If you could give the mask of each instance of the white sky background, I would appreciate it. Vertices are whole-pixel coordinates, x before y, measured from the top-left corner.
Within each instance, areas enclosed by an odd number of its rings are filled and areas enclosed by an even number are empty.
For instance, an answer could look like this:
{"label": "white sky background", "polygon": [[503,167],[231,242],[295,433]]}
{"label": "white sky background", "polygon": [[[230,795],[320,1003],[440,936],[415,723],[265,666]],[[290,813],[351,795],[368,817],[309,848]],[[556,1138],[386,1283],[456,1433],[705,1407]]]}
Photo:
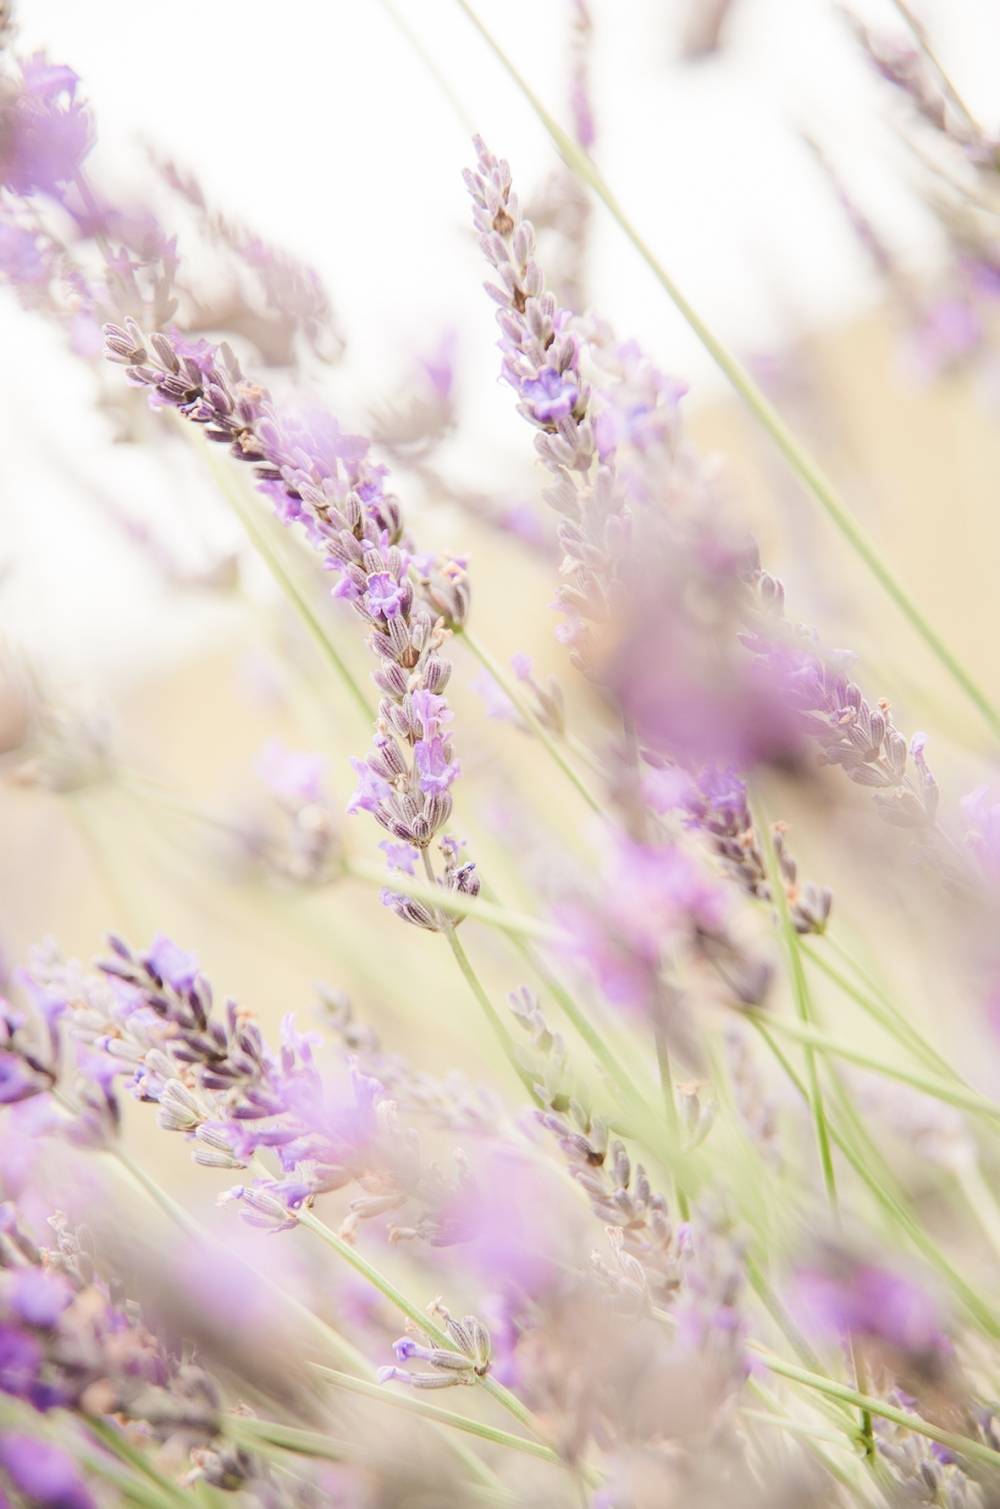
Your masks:
{"label": "white sky background", "polygon": [[[470,238],[461,170],[471,156],[460,116],[377,0],[145,0],[21,0],[20,49],[42,46],[80,73],[101,133],[91,173],[110,189],[136,172],[140,137],[196,170],[212,201],[320,269],[349,338],[355,419],[448,324],[460,327],[465,378],[483,395],[472,425],[483,446],[466,457],[470,478],[489,487],[506,444],[526,444],[507,392],[497,389],[492,308],[479,290],[484,270]],[[744,353],[777,344],[793,319],[819,325],[854,311],[874,295],[867,264],[796,132],[803,125],[820,138],[860,201],[871,208],[905,260],[933,258],[931,230],[903,188],[907,161],[888,126],[888,88],[871,78],[830,0],[738,0],[728,51],[703,65],[680,67],[674,58],[678,26],[691,0],[590,0],[596,27],[593,73],[598,163],[647,240],[720,335]],[[86,411],[90,388],[55,338],[0,291],[0,556],[19,562],[0,602],[8,632],[78,671],[168,646],[152,581],[75,496],[58,454],[72,455],[84,473],[170,512],[170,493],[139,457],[111,456],[103,424]],[[524,199],[555,164],[554,153],[531,111],[452,0],[397,0],[474,123],[512,166]],[[717,382],[697,344],[614,226],[598,213],[592,285],[594,304],[625,334],[637,335],[661,366],[692,381],[695,400]],[[478,12],[553,112],[566,120],[566,0],[478,0]],[[974,108],[993,123],[1000,23],[997,0],[926,0],[921,9],[945,61]],[[900,36],[903,28],[889,0],[864,0],[856,10]]]}

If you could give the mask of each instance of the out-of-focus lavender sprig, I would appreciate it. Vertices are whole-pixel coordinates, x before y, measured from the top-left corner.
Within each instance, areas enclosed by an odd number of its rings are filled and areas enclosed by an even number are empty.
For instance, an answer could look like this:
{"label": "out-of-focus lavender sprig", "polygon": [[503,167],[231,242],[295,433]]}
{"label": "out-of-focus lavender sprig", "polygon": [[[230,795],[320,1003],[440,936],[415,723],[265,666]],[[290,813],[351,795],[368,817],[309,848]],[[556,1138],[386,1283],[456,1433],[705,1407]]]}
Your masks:
{"label": "out-of-focus lavender sprig", "polygon": [[[705,837],[744,891],[758,899],[771,900],[770,881],[756,826],[749,804],[746,783],[732,770],[705,767],[693,776],[676,769],[655,769],[646,783],[652,805],[681,809],[693,827]],[[799,934],[823,933],[830,916],[833,900],[830,888],[799,881],[797,864],[789,849],[783,824],[775,824],[772,839],[785,887],[790,914]]]}
{"label": "out-of-focus lavender sprig", "polygon": [[[45,1055],[11,1035],[1,1064],[10,1102],[47,1092],[59,1078],[60,1033],[78,1045],[79,1073],[73,1096],[79,1105],[68,1126],[74,1140],[100,1146],[116,1140],[121,1119],[115,1082],[123,1080],[135,1099],[157,1105],[160,1128],[186,1136],[197,1164],[221,1170],[253,1169],[254,1179],[228,1191],[250,1224],[275,1233],[295,1227],[299,1211],[324,1194],[356,1186],[342,1230],[349,1235],[360,1221],[393,1215],[389,1236],[395,1241],[419,1238],[444,1245],[457,1238],[450,1210],[463,1177],[461,1169],[450,1179],[422,1154],[419,1139],[387,1087],[367,1069],[385,1070],[391,1087],[402,1092],[403,1109],[422,1117],[432,1113],[435,1097],[429,1081],[414,1079],[403,1064],[368,1051],[364,1069],[353,1051],[340,1071],[321,1071],[314,1058],[315,1035],[298,1033],[290,1016],[283,1022],[280,1051],[272,1052],[251,1016],[229,999],[221,1016],[213,1010],[212,991],[192,956],[162,936],[141,956],[115,937],[97,975],[87,974],[50,951],[36,951],[26,978],[48,1022],[54,1047]],[[468,1117],[448,1120],[448,1095],[440,1085],[435,1094],[444,1123],[470,1128]],[[280,1166],[277,1174],[262,1174],[257,1159],[272,1153]]]}
{"label": "out-of-focus lavender sprig", "polygon": [[[561,303],[579,314],[587,304],[586,290],[593,209],[586,189],[572,169],[560,163],[532,199],[527,214],[545,242],[551,282]],[[591,74],[591,57],[594,44],[594,23],[587,0],[566,0],[569,16],[568,56],[570,68],[569,109],[574,137],[582,149],[590,154],[597,138]]]}
{"label": "out-of-focus lavender sprig", "polygon": [[907,14],[920,46],[911,46],[874,33],[849,12],[845,12],[846,18],[875,70],[909,100],[920,117],[944,137],[957,143],[972,163],[994,172],[998,161],[998,141],[983,129],[940,66],[930,50],[926,34],[907,6]]}
{"label": "out-of-focus lavender sprig", "polygon": [[149,1330],[136,1308],[114,1295],[95,1267],[86,1233],[78,1233],[61,1217],[52,1217],[55,1238],[50,1249],[40,1248],[20,1226],[13,1206],[0,1205],[0,1301],[3,1365],[0,1369],[0,1389],[43,1413],[59,1409],[94,1416],[118,1415],[126,1420],[142,1422],[160,1442],[179,1432],[186,1434],[192,1446],[208,1446],[218,1437],[221,1402],[218,1386],[208,1373],[176,1356]]}
{"label": "out-of-focus lavender sprig", "polygon": [[[642,740],[644,707],[654,709],[661,749],[697,766],[791,752],[804,735],[819,741],[824,762],[841,766],[852,781],[875,789],[878,810],[891,823],[924,832],[933,828],[939,793],[924,756],[924,737],[915,737],[909,752],[884,703],[874,708],[847,674],[820,650],[816,634],[785,619],[783,584],[761,567],[755,543],[707,531],[711,478],[681,441],[676,411],[678,388],[670,389],[633,346],[617,347],[600,326],[594,342],[557,307],[533,253],[532,227],[521,215],[508,166],[477,141],[478,171],[466,174],[482,250],[500,275],[501,285],[486,285],[498,308],[504,376],[520,395],[519,411],[540,430],[535,448],[560,482],[546,497],[564,516],[559,539],[566,553],[563,573],[573,585],[560,588],[560,604],[574,615],[567,633],[580,668],[593,669],[586,643],[587,624],[607,625],[629,605],[652,573],[672,655],[648,657],[649,616],[637,613],[637,633],[618,647],[609,670],[626,707],[639,696],[637,727]],[[664,590],[656,568],[672,577],[698,570],[724,624],[753,656],[763,674],[749,680],[717,653],[718,629],[708,638],[690,626],[681,596]],[[584,356],[595,370],[612,360],[607,387],[595,392],[583,378]],[[716,674],[693,678],[690,668],[700,646],[711,658]],[[680,527],[659,523],[668,501]],[[642,503],[656,499],[658,510],[641,512]],[[717,707],[712,700],[721,684],[725,693]]]}
{"label": "out-of-focus lavender sprig", "polygon": [[17,195],[41,194],[62,199],[94,142],[93,119],[77,92],[79,78],[70,68],[50,62],[44,53],[39,52],[21,61],[19,77],[6,77],[0,84],[0,186]]}
{"label": "out-of-focus lavender sprig", "polygon": [[165,183],[197,213],[204,236],[226,248],[234,256],[236,268],[256,282],[263,308],[258,314],[253,307],[255,301],[247,296],[246,279],[237,276],[231,293],[200,309],[187,324],[188,331],[231,329],[248,335],[269,364],[287,366],[294,364],[294,338],[300,332],[312,354],[328,362],[338,361],[346,348],[344,338],[338,328],[330,297],[317,271],[282,249],[268,243],[244,225],[212,207],[194,173],[152,153],[152,158]]}

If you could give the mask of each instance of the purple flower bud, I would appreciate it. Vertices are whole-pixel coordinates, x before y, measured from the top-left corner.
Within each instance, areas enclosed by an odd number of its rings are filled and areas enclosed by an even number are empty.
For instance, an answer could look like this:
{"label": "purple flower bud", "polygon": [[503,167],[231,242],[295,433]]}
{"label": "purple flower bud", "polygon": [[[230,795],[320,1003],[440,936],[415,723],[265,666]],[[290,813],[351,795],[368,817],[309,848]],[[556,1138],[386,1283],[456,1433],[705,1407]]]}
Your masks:
{"label": "purple flower bud", "polygon": [[414,756],[419,776],[420,788],[426,793],[431,793],[447,791],[459,773],[460,768],[457,762],[448,760],[444,741],[439,735],[429,740],[418,741],[414,747]]}
{"label": "purple flower bud", "polygon": [[347,803],[347,812],[352,814],[360,810],[374,812],[391,794],[391,789],[387,781],[370,768],[367,762],[353,757],[350,762],[358,777],[358,788]]}
{"label": "purple flower bud", "polygon": [[178,992],[184,992],[190,989],[198,976],[198,964],[194,956],[180,948],[164,935],[160,933],[154,940],[144,960],[157,977]]}
{"label": "purple flower bud", "polygon": [[393,618],[398,614],[405,599],[405,588],[387,572],[378,572],[368,576],[365,600],[370,612],[376,617]]}
{"label": "purple flower bud", "polygon": [[534,378],[517,384],[519,391],[535,421],[541,424],[553,423],[571,415],[580,395],[579,380],[573,371],[559,372],[547,366]]}

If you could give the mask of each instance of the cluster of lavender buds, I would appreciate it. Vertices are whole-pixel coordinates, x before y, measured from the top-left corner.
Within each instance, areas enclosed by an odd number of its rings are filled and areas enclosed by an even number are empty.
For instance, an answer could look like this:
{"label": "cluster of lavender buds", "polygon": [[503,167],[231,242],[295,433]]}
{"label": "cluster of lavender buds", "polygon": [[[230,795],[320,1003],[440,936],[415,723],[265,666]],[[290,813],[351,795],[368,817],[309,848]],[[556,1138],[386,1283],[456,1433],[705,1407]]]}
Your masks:
{"label": "cluster of lavender buds", "polygon": [[[771,886],[755,823],[748,805],[746,784],[732,770],[705,769],[679,789],[675,785],[670,800],[683,806],[693,826],[705,836],[732,876],[749,895],[762,900],[771,900]],[[833,899],[830,888],[799,881],[797,863],[789,851],[783,824],[775,824],[771,834],[792,921],[800,934],[823,933],[829,920]]]}
{"label": "cluster of lavender buds", "polygon": [[591,659],[584,641],[587,626],[609,621],[614,562],[626,545],[627,533],[624,504],[611,471],[601,467],[597,441],[589,414],[590,391],[581,371],[580,340],[573,330],[570,315],[545,288],[542,271],[534,257],[535,241],[533,224],[522,215],[508,164],[492,156],[481,139],[477,139],[478,166],[464,175],[473,203],[473,216],[481,248],[501,281],[485,285],[497,308],[503,376],[518,396],[518,410],[537,430],[536,449],[558,483],[545,497],[561,516],[559,539],[565,562],[558,600],[566,620],[561,633],[573,646],[574,663],[589,669]]}
{"label": "cluster of lavender buds", "polygon": [[[322,413],[293,418],[278,413],[267,391],[246,380],[228,345],[215,348],[156,333],[146,339],[134,322],[106,329],[107,358],[125,366],[130,382],[150,389],[151,403],[172,407],[203,429],[207,440],[226,445],[232,455],[253,465],[259,488],[271,498],[284,522],[298,522],[339,579],[333,594],[348,601],[369,627],[368,643],[380,662],[374,678],[382,694],[373,749],[366,758],[353,761],[359,783],[347,811],[369,811],[398,844],[424,852],[451,817],[451,786],[459,772],[448,733],[452,715],[444,694],[452,668],[440,652],[450,630],[461,626],[469,607],[463,563],[446,561],[438,574],[431,563],[417,561],[405,544],[399,501],[384,489],[384,469],[367,460],[367,441],[341,432],[335,421]],[[465,867],[449,871],[445,886],[477,892],[479,882]],[[386,900],[405,919],[427,927],[427,921],[389,891]]]}
{"label": "cluster of lavender buds", "polygon": [[477,1317],[469,1315],[458,1321],[439,1300],[430,1309],[431,1316],[440,1322],[453,1344],[452,1349],[438,1346],[428,1337],[419,1340],[408,1334],[395,1342],[393,1349],[398,1362],[419,1362],[426,1365],[427,1371],[415,1372],[394,1366],[383,1367],[379,1372],[380,1382],[398,1380],[420,1389],[434,1389],[471,1384],[485,1376],[490,1368],[492,1345],[489,1331]]}
{"label": "cluster of lavender buds", "polygon": [[171,1355],[163,1343],[145,1325],[141,1315],[120,1293],[116,1295],[96,1270],[86,1237],[53,1216],[53,1246],[41,1249],[19,1224],[12,1205],[0,1206],[0,1300],[2,1347],[0,1386],[6,1396],[21,1400],[39,1412],[66,1411],[95,1416],[118,1415],[145,1424],[162,1440],[181,1432],[193,1443],[207,1445],[218,1435],[220,1404],[218,1385],[202,1370]]}
{"label": "cluster of lavender buds", "polygon": [[[626,633],[603,665],[604,678],[657,763],[666,755],[692,768],[703,793],[730,784],[710,767],[734,761],[743,768],[762,760],[794,758],[804,736],[820,742],[823,763],[840,766],[854,783],[873,788],[879,813],[890,823],[927,834],[934,829],[939,793],[924,756],[924,735],[907,742],[893,725],[887,702],[873,707],[836,659],[824,656],[813,632],[786,620],[782,582],[761,567],[755,543],[719,531],[712,479],[681,437],[675,408],[682,390],[667,383],[632,344],[616,348],[607,328],[575,320],[556,306],[533,254],[533,227],[521,216],[508,167],[478,142],[478,168],[467,175],[481,247],[503,282],[486,288],[498,305],[504,376],[520,395],[519,411],[541,430],[535,447],[561,483],[547,498],[564,516],[559,538],[566,555],[562,571],[574,585],[560,589],[560,603],[574,613],[573,644],[585,623],[627,623]],[[800,931],[822,930],[830,910],[829,892],[812,888],[792,905]],[[727,800],[717,812],[703,798],[700,815],[713,844],[736,817]],[[754,657],[750,674],[717,648],[731,636]],[[781,871],[794,888],[795,864],[779,840]],[[590,578],[606,593],[612,581],[627,603],[599,600]],[[585,361],[604,376],[595,393],[582,376]],[[551,399],[538,407],[542,387]]]}
{"label": "cluster of lavender buds", "polygon": [[824,763],[841,767],[853,782],[873,789],[878,810],[889,823],[911,829],[933,828],[940,792],[924,756],[925,736],[915,735],[909,745],[893,724],[889,706],[883,701],[874,707],[842,666],[826,661],[818,652],[808,630],[790,625],[784,614],[784,590],[779,580],[759,569],[750,577],[755,600],[744,641],[751,652],[766,659],[797,717],[800,728],[819,743]]}
{"label": "cluster of lavender buds", "polygon": [[[213,1011],[212,991],[192,956],[160,936],[145,955],[136,955],[117,937],[94,975],[38,950],[27,978],[49,1032],[45,1050],[34,1049],[19,1022],[9,1025],[7,1050],[0,1064],[7,1104],[48,1092],[59,1082],[62,1029],[79,1048],[74,1114],[66,1129],[74,1143],[96,1146],[112,1144],[120,1132],[121,1114],[116,1082],[123,1079],[132,1097],[156,1106],[159,1128],[186,1136],[196,1165],[223,1171],[254,1170],[254,1181],[231,1186],[222,1199],[237,1202],[248,1224],[274,1233],[295,1228],[298,1212],[330,1192],[355,1188],[339,1229],[351,1237],[360,1222],[390,1216],[389,1239],[453,1242],[461,1232],[457,1211],[470,1175],[460,1167],[450,1179],[423,1151],[411,1119],[425,1119],[480,1132],[496,1125],[496,1108],[485,1102],[474,1112],[453,1109],[456,1089],[413,1074],[404,1061],[385,1058],[369,1040],[364,1055],[348,1050],[344,1066],[322,1070],[315,1060],[316,1035],[298,1033],[290,1016],[283,1022],[280,1052],[272,1053],[253,1018],[230,999],[221,1018]],[[273,1153],[281,1169],[273,1175],[260,1159]]]}

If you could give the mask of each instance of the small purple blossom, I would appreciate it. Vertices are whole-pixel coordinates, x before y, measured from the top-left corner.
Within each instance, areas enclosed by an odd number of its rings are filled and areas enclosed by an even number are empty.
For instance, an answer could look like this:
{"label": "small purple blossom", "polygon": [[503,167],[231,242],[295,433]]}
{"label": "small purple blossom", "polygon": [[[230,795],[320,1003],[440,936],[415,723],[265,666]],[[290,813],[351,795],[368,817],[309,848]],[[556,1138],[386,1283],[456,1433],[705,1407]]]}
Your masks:
{"label": "small purple blossom", "polygon": [[351,814],[361,811],[373,812],[389,797],[391,788],[386,780],[371,768],[370,763],[353,757],[350,762],[358,778],[358,787],[347,804],[347,812]]}
{"label": "small purple blossom", "polygon": [[387,572],[377,572],[367,577],[367,586],[364,600],[370,612],[376,617],[393,618],[398,614],[405,599],[405,588]]}
{"label": "small purple blossom", "polygon": [[520,382],[519,391],[532,418],[539,424],[552,424],[571,415],[580,397],[580,390],[578,380],[572,370],[560,372],[548,367],[541,370],[537,376]]}
{"label": "small purple blossom", "polygon": [[402,843],[395,843],[389,840],[384,840],[378,845],[386,856],[388,867],[410,875],[414,875],[419,857],[419,850],[413,845]]}
{"label": "small purple blossom", "polygon": [[420,740],[414,746],[414,754],[419,777],[420,789],[426,793],[446,792],[460,773],[459,764],[449,758],[448,747],[442,737],[436,736],[428,740]]}
{"label": "small purple blossom", "polygon": [[77,173],[93,142],[92,122],[86,108],[76,97],[78,77],[69,67],[50,63],[41,51],[21,62],[21,79],[6,98],[0,93],[0,185],[17,194],[28,195],[39,192],[58,196]]}

